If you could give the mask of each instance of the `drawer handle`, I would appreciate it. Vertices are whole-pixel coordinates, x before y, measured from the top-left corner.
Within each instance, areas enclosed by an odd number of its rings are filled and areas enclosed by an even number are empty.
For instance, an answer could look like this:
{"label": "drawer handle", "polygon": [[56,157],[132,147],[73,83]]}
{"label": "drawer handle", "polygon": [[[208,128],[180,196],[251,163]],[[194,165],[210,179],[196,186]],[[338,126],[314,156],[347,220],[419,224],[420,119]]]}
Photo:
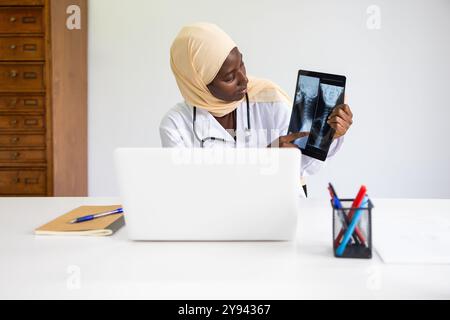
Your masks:
{"label": "drawer handle", "polygon": [[26,44],[23,46],[23,50],[26,51],[35,51],[37,50],[37,46],[34,44]]}
{"label": "drawer handle", "polygon": [[14,44],[10,46],[10,49],[13,50],[17,49],[17,46]]}
{"label": "drawer handle", "polygon": [[25,184],[28,185],[37,184],[39,183],[39,179],[37,178],[26,178],[25,180]]}
{"label": "drawer handle", "polygon": [[37,99],[25,99],[24,101],[24,105],[27,106],[37,106],[38,104],[38,103]]}
{"label": "drawer handle", "polygon": [[12,136],[11,141],[12,144],[16,144],[20,141],[20,137],[13,137]]}
{"label": "drawer handle", "polygon": [[31,23],[29,24],[33,23],[36,23],[36,17],[32,16],[28,17],[23,17],[22,19],[22,23],[26,24]]}
{"label": "drawer handle", "polygon": [[38,124],[38,120],[34,119],[27,119],[29,120],[25,120],[25,125],[28,126],[33,126]]}
{"label": "drawer handle", "polygon": [[10,18],[10,22],[13,23],[17,21],[17,18],[13,16]]}
{"label": "drawer handle", "polygon": [[9,106],[10,107],[16,107],[18,102],[18,100],[16,99],[14,99],[10,101]]}
{"label": "drawer handle", "polygon": [[[39,179],[37,178],[26,178],[24,181],[24,182],[26,185],[39,184]],[[13,179],[13,183],[18,184],[22,181],[21,180],[19,177],[17,177]]]}
{"label": "drawer handle", "polygon": [[21,154],[20,152],[15,152],[13,153],[12,154],[12,160],[18,160],[20,158]]}
{"label": "drawer handle", "polygon": [[17,78],[19,74],[18,73],[16,70],[11,70],[10,74],[11,78]]}
{"label": "drawer handle", "polygon": [[24,79],[37,79],[37,73],[35,72],[25,72],[23,76]]}
{"label": "drawer handle", "polygon": [[10,123],[12,126],[16,126],[18,124],[18,120],[16,119],[14,119],[10,121]]}

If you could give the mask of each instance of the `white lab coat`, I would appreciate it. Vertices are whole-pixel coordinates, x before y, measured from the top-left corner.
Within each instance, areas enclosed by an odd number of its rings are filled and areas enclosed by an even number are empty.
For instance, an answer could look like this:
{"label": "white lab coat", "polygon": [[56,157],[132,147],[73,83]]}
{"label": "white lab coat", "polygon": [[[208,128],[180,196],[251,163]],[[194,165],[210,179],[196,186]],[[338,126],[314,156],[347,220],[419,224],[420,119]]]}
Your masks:
{"label": "white lab coat", "polygon": [[[290,108],[284,103],[280,102],[272,103],[250,102],[250,106],[251,136],[246,137],[245,132],[247,128],[247,106],[245,100],[237,109],[237,128],[236,133],[237,139],[236,144],[234,139],[210,113],[200,108],[197,108],[197,118],[195,127],[199,138],[202,139],[209,137],[225,139],[227,143],[216,141],[209,141],[205,143],[205,148],[216,147],[240,147],[265,148],[279,137],[287,134],[290,121]],[[178,104],[167,113],[162,120],[160,126],[160,135],[162,147],[167,148],[185,147],[188,148],[200,148],[200,142],[196,137],[193,130],[193,107],[184,102]],[[305,177],[312,175],[319,171],[325,163],[305,155],[302,155],[301,174],[303,181]],[[343,142],[343,136],[333,142],[328,155],[328,159],[337,153]]]}

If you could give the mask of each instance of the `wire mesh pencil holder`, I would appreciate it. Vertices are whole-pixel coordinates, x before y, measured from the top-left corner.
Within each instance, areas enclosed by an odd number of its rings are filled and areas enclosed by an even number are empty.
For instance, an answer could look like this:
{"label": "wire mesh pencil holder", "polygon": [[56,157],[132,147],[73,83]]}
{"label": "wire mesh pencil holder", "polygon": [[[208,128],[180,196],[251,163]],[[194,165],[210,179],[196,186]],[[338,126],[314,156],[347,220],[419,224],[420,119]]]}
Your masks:
{"label": "wire mesh pencil holder", "polygon": [[354,199],[341,199],[339,206],[331,199],[331,203],[333,210],[333,248],[335,257],[340,258],[347,258],[368,259],[372,259],[372,209],[374,208],[373,204],[368,197],[367,200],[361,207],[357,208],[352,207]]}

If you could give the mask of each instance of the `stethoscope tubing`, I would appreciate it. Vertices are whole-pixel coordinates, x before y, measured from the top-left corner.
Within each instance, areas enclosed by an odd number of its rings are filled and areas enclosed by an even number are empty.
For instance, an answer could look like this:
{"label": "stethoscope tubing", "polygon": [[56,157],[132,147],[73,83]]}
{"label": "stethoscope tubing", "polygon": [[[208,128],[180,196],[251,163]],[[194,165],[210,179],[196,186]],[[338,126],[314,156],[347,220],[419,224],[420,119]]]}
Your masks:
{"label": "stethoscope tubing", "polygon": [[[205,148],[204,147],[205,142],[209,140],[212,141],[219,141],[225,143],[226,143],[226,140],[221,138],[213,137],[209,137],[202,139],[198,136],[196,129],[197,112],[197,108],[195,105],[193,108],[193,131],[196,138],[200,143],[201,144],[201,148]],[[247,128],[246,132],[250,132],[251,128],[250,113],[250,106],[248,93],[246,93],[247,114]]]}

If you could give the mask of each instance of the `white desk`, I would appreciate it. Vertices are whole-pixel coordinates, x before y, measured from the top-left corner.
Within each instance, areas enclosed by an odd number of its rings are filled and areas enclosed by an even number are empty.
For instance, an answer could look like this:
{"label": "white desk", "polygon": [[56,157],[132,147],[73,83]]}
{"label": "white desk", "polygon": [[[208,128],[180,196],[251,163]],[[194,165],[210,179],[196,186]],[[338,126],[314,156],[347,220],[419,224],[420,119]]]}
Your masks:
{"label": "white desk", "polygon": [[[327,201],[303,200],[297,241],[291,242],[223,243],[167,243],[131,242],[126,239],[126,227],[110,238],[67,237],[36,237],[31,231],[49,220],[80,205],[120,204],[120,200],[111,198],[29,198],[25,199],[5,198],[0,200],[0,299],[19,298],[42,298],[77,299],[81,298],[210,299],[291,299],[314,298],[427,298],[450,299],[450,265],[384,265],[376,254],[372,260],[350,260],[333,258],[331,247],[331,211]],[[437,205],[450,210],[450,200],[375,200],[374,223],[374,242],[383,227],[376,223],[377,215],[392,208],[414,208],[416,204]]]}

